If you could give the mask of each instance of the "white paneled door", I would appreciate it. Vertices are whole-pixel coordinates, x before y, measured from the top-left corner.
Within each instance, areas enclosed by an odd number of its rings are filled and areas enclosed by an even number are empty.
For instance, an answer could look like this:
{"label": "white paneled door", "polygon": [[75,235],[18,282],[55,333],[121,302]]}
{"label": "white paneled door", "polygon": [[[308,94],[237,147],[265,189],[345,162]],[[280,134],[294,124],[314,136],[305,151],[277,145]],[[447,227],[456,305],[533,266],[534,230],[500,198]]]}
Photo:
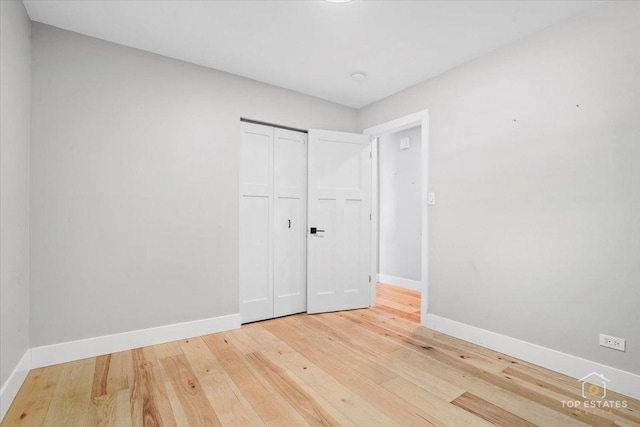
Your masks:
{"label": "white paneled door", "polygon": [[240,309],[242,324],[306,311],[306,163],[307,159],[306,134],[258,124],[242,122],[240,182]]}
{"label": "white paneled door", "polygon": [[370,302],[371,279],[370,275],[371,249],[371,146],[370,137],[365,135],[319,130],[310,130],[308,151],[308,211],[307,312],[313,313],[353,309],[368,307]]}

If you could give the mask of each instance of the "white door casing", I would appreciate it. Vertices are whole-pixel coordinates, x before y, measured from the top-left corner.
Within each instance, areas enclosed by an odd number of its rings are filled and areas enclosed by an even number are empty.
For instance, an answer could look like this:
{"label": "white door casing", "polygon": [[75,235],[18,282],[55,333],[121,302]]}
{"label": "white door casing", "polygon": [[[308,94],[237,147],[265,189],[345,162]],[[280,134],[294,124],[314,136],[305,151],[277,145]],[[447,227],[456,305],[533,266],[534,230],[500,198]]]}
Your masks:
{"label": "white door casing", "polygon": [[371,230],[371,137],[366,135],[320,130],[309,130],[308,140],[308,228],[314,227],[319,231],[315,234],[308,232],[307,295],[307,312],[313,313],[344,310],[368,307],[370,302]]}
{"label": "white door casing", "polygon": [[[363,133],[372,137],[378,137],[397,132],[417,126],[421,126],[421,175],[422,189],[421,203],[422,233],[421,254],[422,258],[421,275],[421,325],[427,327],[426,321],[428,313],[429,293],[429,210],[427,194],[430,188],[429,183],[429,110],[423,110],[365,129]],[[373,165],[372,182],[374,195],[378,191],[376,181],[378,176],[377,161]],[[371,266],[376,266],[378,257],[378,246],[375,240],[372,255],[375,261]],[[378,230],[378,216],[375,208],[373,216],[374,221],[373,228]],[[375,305],[375,292],[371,294],[371,305]],[[378,272],[376,268],[372,272],[372,276],[376,276]],[[371,288],[375,289],[375,279]]]}

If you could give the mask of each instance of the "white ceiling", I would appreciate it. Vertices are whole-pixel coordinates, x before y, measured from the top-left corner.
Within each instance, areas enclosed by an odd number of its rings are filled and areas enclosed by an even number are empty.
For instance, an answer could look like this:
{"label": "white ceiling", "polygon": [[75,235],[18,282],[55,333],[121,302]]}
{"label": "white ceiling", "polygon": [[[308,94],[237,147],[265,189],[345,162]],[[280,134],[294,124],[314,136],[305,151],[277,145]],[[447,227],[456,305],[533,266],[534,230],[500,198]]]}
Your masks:
{"label": "white ceiling", "polygon": [[[133,47],[225,71],[357,108],[361,107],[404,89],[550,25],[568,18],[600,3],[595,1],[385,1],[365,0],[339,4],[322,1],[176,1],[54,0],[42,1],[26,0],[25,5],[32,20]],[[366,73],[367,79],[359,84],[350,79],[350,75],[358,71]]]}

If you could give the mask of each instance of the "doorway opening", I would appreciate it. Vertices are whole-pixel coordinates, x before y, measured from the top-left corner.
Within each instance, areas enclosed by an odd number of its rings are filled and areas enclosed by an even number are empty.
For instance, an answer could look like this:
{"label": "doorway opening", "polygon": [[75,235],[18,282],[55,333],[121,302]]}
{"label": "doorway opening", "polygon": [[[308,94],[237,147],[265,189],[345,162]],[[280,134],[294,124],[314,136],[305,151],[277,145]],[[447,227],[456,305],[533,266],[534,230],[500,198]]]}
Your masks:
{"label": "doorway opening", "polygon": [[428,304],[428,152],[428,111],[424,110],[401,118],[366,129],[364,133],[374,137],[372,144],[373,169],[372,178],[373,208],[372,217],[372,276],[378,279],[373,281],[371,306],[375,305],[377,296],[384,300],[385,290],[389,290],[389,284],[399,289],[407,289],[415,297],[419,291],[419,307],[415,307],[415,313],[410,306],[403,308],[425,327],[426,323]]}
{"label": "doorway opening", "polygon": [[[388,298],[396,299],[400,295],[412,295],[412,300],[397,306],[398,315],[419,323],[420,317],[421,265],[421,205],[420,196],[422,192],[421,184],[421,125],[378,137],[378,271],[377,280],[379,284],[377,290],[379,301],[392,305]],[[410,293],[389,289],[389,286],[414,291]]]}

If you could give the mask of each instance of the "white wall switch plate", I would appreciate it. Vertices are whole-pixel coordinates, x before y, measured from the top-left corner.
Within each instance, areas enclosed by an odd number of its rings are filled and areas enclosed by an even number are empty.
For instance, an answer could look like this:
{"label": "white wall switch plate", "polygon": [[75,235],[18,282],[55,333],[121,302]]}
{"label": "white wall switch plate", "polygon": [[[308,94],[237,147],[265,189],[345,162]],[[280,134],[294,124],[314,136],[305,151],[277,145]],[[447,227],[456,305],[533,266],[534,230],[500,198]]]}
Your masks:
{"label": "white wall switch plate", "polygon": [[611,336],[603,334],[600,334],[599,339],[599,345],[621,351],[625,351],[626,343],[625,339]]}
{"label": "white wall switch plate", "polygon": [[436,204],[435,193],[436,192],[429,192],[428,195],[428,205],[434,205]]}
{"label": "white wall switch plate", "polygon": [[400,150],[405,150],[410,148],[410,137],[400,138],[400,142],[399,146]]}

